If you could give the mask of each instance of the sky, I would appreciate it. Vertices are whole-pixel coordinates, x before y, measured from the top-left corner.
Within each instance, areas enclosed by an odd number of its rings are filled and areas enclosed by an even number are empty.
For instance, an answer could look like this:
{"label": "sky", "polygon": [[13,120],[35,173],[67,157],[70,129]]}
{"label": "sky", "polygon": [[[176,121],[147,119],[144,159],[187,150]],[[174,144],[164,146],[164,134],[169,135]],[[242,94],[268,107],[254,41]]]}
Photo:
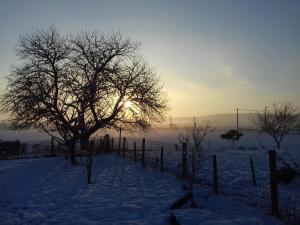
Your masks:
{"label": "sky", "polygon": [[300,109],[300,0],[209,0],[187,1],[153,0],[99,1],[29,0],[25,1],[5,0],[0,0],[0,92],[5,91],[6,79],[11,65],[19,63],[13,50],[20,35],[38,28],[46,28],[54,24],[62,33],[75,32],[85,29],[92,30],[99,30],[107,33],[120,31],[124,36],[143,43],[140,51],[159,75],[168,94],[169,104],[169,110],[168,114],[174,117],[191,116],[201,116],[210,114],[233,113],[236,108],[261,109],[275,101],[291,101]]}

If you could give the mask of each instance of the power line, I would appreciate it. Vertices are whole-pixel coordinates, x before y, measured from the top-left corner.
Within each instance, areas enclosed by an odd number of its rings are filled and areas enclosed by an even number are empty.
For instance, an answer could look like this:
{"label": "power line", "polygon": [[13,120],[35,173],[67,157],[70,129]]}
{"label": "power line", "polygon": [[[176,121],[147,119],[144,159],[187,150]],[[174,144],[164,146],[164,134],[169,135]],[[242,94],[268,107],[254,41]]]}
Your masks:
{"label": "power line", "polygon": [[239,110],[248,111],[254,112],[258,112],[258,110],[250,109],[242,108],[238,108]]}

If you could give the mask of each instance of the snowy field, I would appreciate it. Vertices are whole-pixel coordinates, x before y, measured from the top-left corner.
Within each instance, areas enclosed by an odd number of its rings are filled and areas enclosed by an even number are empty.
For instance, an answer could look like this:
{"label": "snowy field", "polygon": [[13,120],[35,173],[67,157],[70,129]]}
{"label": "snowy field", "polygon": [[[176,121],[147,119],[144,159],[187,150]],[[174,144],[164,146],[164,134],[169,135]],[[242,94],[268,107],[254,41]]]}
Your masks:
{"label": "snowy field", "polygon": [[[263,150],[261,145],[258,141],[259,138],[267,149],[274,149],[274,144],[270,138],[265,134],[250,131],[244,132],[244,136],[236,145],[244,148],[237,150],[231,151],[231,144],[221,139],[219,135],[227,130],[215,130],[213,133],[209,134],[204,145],[205,152],[197,175],[201,184],[205,184],[212,185],[213,177],[212,154],[217,155],[218,165],[219,188],[222,194],[229,196],[233,196],[238,197],[240,201],[261,210],[267,215],[270,211],[271,207],[268,156],[267,152]],[[133,158],[133,142],[137,142],[137,147],[139,151],[142,145],[141,141],[144,136],[146,139],[146,157],[147,165],[158,169],[160,162],[160,147],[164,146],[164,169],[174,175],[178,176],[181,171],[181,165],[182,155],[179,149],[175,150],[175,144],[178,144],[177,131],[173,129],[165,128],[154,129],[149,132],[145,132],[123,133],[127,138],[128,143],[125,147],[129,149],[125,156]],[[279,203],[281,213],[286,219],[293,221],[296,225],[295,221],[300,220],[300,179],[296,179],[292,184],[287,185],[279,184]],[[60,182],[69,182],[67,178],[66,172],[74,172],[76,182],[84,185],[84,180],[79,181],[85,173],[83,168],[75,168],[79,171],[70,170],[68,164],[63,167],[59,167],[65,164],[61,158],[62,163],[53,162],[53,169],[50,164],[45,168],[41,168],[37,173],[44,171],[47,177],[49,172],[55,174],[54,168],[58,174],[62,174],[63,178],[59,178]],[[281,156],[286,156],[285,150],[289,151],[297,163],[300,163],[300,141],[299,134],[293,134],[286,136],[282,145],[284,150],[280,152]],[[256,187],[253,183],[252,173],[250,165],[250,158],[253,162],[256,179]],[[47,218],[49,213],[47,214],[32,214],[32,216]],[[115,140],[115,148],[118,148],[118,136],[114,132]],[[97,134],[96,138],[102,136],[110,131],[104,131],[103,133]],[[10,177],[5,179],[4,183],[0,180],[2,186],[8,180],[14,181]],[[96,171],[104,169],[99,167],[96,162]],[[68,188],[64,188],[62,193],[69,192]],[[50,162],[57,159],[42,159]],[[138,151],[138,158],[141,158],[141,152]],[[54,194],[48,190],[44,193]],[[9,162],[1,162],[2,166]],[[13,210],[19,208],[12,205]],[[0,170],[7,169],[6,165]],[[278,167],[283,166],[278,162]],[[83,192],[84,188],[82,185],[81,190]]]}
{"label": "snowy field", "polygon": [[153,171],[149,172],[144,170],[139,166],[114,156],[100,156],[95,159],[94,165],[93,176],[91,185],[86,185],[85,174],[85,170],[82,166],[71,167],[61,158],[34,159],[7,161],[0,161],[0,205],[1,209],[0,216],[1,220],[0,224],[20,224],[24,225],[35,224],[129,224],[166,224],[168,220],[168,212],[170,205],[180,197],[183,193],[180,183],[171,176],[165,176]]}
{"label": "snowy field", "polygon": [[[261,150],[221,150],[217,151],[207,151],[202,154],[201,160],[196,172],[196,176],[197,182],[212,187],[213,185],[213,164],[212,155],[217,155],[218,185],[219,191],[226,196],[234,196],[244,203],[261,210],[267,214],[271,212],[270,183],[269,166],[268,153]],[[300,194],[299,189],[300,185],[300,181],[299,177],[296,177],[293,182],[287,185],[280,183],[278,184],[279,206],[280,215],[291,224],[300,224]],[[179,177],[181,173],[182,153],[178,151],[165,150],[164,153],[164,169],[172,174]],[[160,169],[160,151],[153,151],[147,150],[145,154],[147,165]],[[253,163],[253,169],[256,183],[253,182],[253,176],[250,160],[251,159]],[[278,167],[283,165],[277,161]],[[133,158],[131,150],[131,154],[130,158]],[[141,158],[140,151],[138,157]]]}
{"label": "snowy field", "polygon": [[[197,176],[198,182],[212,186],[213,184],[213,170],[212,155],[217,155],[219,191],[226,196],[237,196],[242,201],[253,207],[257,208],[269,213],[271,209],[269,163],[268,154],[268,150],[275,149],[273,142],[266,134],[251,132],[245,132],[243,137],[236,145],[243,148],[231,150],[231,144],[223,140],[218,136],[226,130],[217,130],[209,135],[205,144],[203,152],[196,176]],[[146,157],[148,164],[154,166],[160,162],[160,149],[162,145],[164,149],[164,165],[165,169],[177,175],[181,173],[182,154],[179,149],[175,151],[175,143],[178,142],[175,131],[163,132],[162,130],[155,133],[148,133],[146,141]],[[292,224],[300,224],[300,179],[297,177],[292,183],[287,185],[281,183],[278,185],[279,201],[279,205],[281,216]],[[300,165],[300,143],[299,134],[292,134],[287,136],[282,144],[283,150],[278,151],[278,155],[286,161],[291,162],[289,155],[291,155],[296,164]],[[284,166],[279,160],[276,167],[280,168]],[[136,138],[137,146],[141,145],[140,139]],[[266,149],[261,146],[258,140],[259,138]],[[252,161],[253,167],[252,171],[250,160]],[[255,185],[253,179],[253,174],[255,177]]]}
{"label": "snowy field", "polygon": [[[91,186],[86,184],[85,176],[86,170],[81,166],[72,167],[62,158],[27,159],[21,160],[0,161],[0,225],[59,224],[135,224],[168,224],[170,216],[170,205],[184,195],[181,181],[168,174],[162,174],[150,169],[143,169],[140,165],[113,155],[99,155],[95,159]],[[198,187],[196,193],[199,209],[179,209],[172,211],[183,224],[211,224],[250,225],[256,224],[261,225],[283,225],[280,221],[241,203],[235,199],[213,195],[210,189]]]}
{"label": "snowy field", "polygon": [[195,186],[195,199],[198,205],[198,208],[187,208],[183,210],[175,210],[174,213],[181,225],[249,225],[283,225],[283,223],[274,217],[265,215],[262,212],[241,203],[239,198],[229,197],[221,197],[217,195],[212,194],[211,189],[206,189],[201,186]]}

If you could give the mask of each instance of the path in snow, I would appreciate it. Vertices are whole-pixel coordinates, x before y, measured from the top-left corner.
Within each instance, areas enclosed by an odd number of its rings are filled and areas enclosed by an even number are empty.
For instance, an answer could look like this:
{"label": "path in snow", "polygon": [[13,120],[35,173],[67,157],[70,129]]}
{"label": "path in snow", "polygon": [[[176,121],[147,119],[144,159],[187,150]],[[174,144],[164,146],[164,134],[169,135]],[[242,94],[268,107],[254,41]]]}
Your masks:
{"label": "path in snow", "polygon": [[86,171],[81,166],[73,167],[66,164],[62,158],[34,159],[7,161],[0,161],[0,224],[6,225],[27,224],[66,224],[70,225],[95,224],[168,224],[170,205],[183,194],[181,183],[170,176],[166,176],[154,171],[147,171],[137,164],[112,155],[103,155],[95,158],[91,185],[86,184],[85,175]]}

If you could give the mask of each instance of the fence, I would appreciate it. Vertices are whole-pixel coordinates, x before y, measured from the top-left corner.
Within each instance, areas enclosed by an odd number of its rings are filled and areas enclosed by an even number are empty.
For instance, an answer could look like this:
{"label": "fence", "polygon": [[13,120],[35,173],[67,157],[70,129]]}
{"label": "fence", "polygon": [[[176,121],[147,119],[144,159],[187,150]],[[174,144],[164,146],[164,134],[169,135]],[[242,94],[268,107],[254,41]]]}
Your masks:
{"label": "fence", "polygon": [[[220,193],[224,195],[236,196],[247,204],[279,217],[290,224],[297,225],[300,221],[300,195],[297,184],[285,185],[277,182],[277,169],[283,166],[277,157],[275,151],[245,150],[221,150],[215,151],[206,149],[202,151],[200,163],[197,167],[195,172],[195,182],[200,184],[209,185],[215,193]],[[106,144],[110,150],[115,152],[125,158],[133,160],[139,163],[144,167],[150,167],[164,172],[171,173],[178,177],[184,178],[187,173],[187,165],[189,162],[188,153],[192,146],[186,145],[184,152],[179,144],[167,143],[145,139],[139,140],[124,137],[115,139],[113,138],[109,140],[110,144]]]}
{"label": "fence", "polygon": [[[285,166],[279,158],[278,155],[282,158],[286,157],[285,162],[291,159],[282,152],[254,150],[235,150],[221,149],[216,151],[209,148],[202,150],[200,160],[195,171],[195,183],[210,186],[216,194],[235,196],[252,206],[261,209],[270,214],[277,215],[285,221],[292,225],[300,224],[300,204],[299,181],[288,185],[277,182],[278,169]],[[178,177],[183,178],[192,171],[187,171],[190,163],[189,153],[193,147],[189,145],[180,146],[175,143],[168,143],[146,139],[122,138],[110,138],[107,134],[104,138],[95,140],[95,145],[94,154],[101,152],[113,152],[127,159],[133,160],[145,167],[150,167],[166,173],[170,173]],[[63,146],[52,139],[50,143],[49,155],[59,155],[68,154],[68,150]],[[86,154],[86,152],[76,152],[77,155]]]}

